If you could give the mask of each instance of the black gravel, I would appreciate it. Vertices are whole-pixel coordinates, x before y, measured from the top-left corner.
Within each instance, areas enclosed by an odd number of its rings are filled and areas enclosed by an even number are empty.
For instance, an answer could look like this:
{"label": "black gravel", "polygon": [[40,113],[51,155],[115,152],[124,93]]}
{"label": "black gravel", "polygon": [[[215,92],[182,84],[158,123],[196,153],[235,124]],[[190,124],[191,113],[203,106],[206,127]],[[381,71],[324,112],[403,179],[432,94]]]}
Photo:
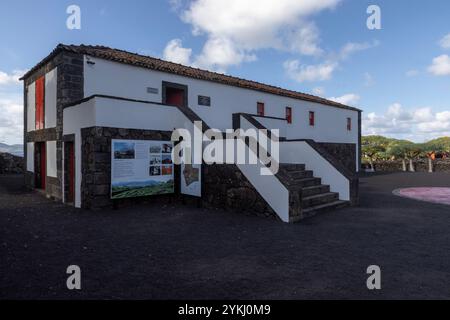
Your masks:
{"label": "black gravel", "polygon": [[[200,209],[194,207],[164,203],[149,204],[107,211],[88,211],[73,209],[51,201],[36,193],[25,191],[21,176],[0,176],[0,298],[39,299],[235,299],[377,299],[381,298],[408,299],[428,298],[450,299],[450,207],[392,196],[392,190],[401,187],[424,186],[450,186],[450,174],[400,173],[361,178],[361,207],[348,208],[317,216],[295,225],[289,225],[270,219],[242,215],[238,213]],[[82,291],[69,291],[66,287],[66,267],[73,264],[80,265],[82,272]],[[382,272],[382,290],[370,292],[366,286],[366,270],[369,265],[380,265]]]}

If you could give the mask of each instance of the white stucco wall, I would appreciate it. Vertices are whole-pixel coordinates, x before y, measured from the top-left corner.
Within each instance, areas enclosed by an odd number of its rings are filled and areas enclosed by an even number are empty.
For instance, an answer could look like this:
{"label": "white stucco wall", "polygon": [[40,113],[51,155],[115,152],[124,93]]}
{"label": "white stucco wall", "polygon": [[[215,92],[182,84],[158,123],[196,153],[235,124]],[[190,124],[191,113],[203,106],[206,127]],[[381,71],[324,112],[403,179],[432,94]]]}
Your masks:
{"label": "white stucco wall", "polygon": [[97,97],[81,104],[64,109],[63,124],[63,135],[75,134],[75,206],[80,208],[81,204],[81,129],[89,127],[100,126],[134,129],[153,130],[171,131],[176,128],[192,128],[192,124],[177,108],[154,104],[109,99]]}
{"label": "white stucco wall", "polygon": [[[150,101],[162,102],[162,81],[174,82],[188,86],[188,105],[194,111],[211,127],[223,130],[232,128],[232,114],[239,112],[255,114],[257,102],[264,102],[266,116],[285,118],[285,107],[292,107],[293,117],[293,123],[287,126],[286,133],[288,139],[312,139],[318,142],[347,143],[358,143],[358,112],[280,96],[231,86],[164,73],[128,65],[90,57],[96,64],[92,65],[85,64],[84,92],[86,97],[95,94],[101,94]],[[211,107],[198,106],[198,95],[203,95],[211,97]],[[309,126],[309,111],[315,111],[316,124],[314,127]],[[349,132],[346,128],[347,117],[352,118],[353,130]],[[158,88],[158,94],[147,94],[147,87]]]}
{"label": "white stucco wall", "polygon": [[57,68],[55,68],[49,72],[45,76],[45,128],[52,128],[56,127],[57,115],[56,107],[57,101]]}
{"label": "white stucco wall", "polygon": [[340,200],[350,200],[350,181],[336,169],[325,159],[308,144],[306,142],[296,141],[289,142],[280,142],[280,163],[305,164],[307,170],[314,170],[314,175],[321,178],[323,184],[330,185],[330,190],[333,192],[338,192]]}
{"label": "white stucco wall", "polygon": [[47,141],[46,144],[46,148],[47,156],[46,154],[47,168],[47,176],[57,178],[57,145],[56,141]]}
{"label": "white stucco wall", "polygon": [[26,126],[27,128],[27,132],[34,131],[35,129],[35,81],[28,86],[27,95],[27,122]]}
{"label": "white stucco wall", "polygon": [[34,172],[34,143],[31,142],[26,144],[26,155],[27,157],[26,170],[30,172]]}

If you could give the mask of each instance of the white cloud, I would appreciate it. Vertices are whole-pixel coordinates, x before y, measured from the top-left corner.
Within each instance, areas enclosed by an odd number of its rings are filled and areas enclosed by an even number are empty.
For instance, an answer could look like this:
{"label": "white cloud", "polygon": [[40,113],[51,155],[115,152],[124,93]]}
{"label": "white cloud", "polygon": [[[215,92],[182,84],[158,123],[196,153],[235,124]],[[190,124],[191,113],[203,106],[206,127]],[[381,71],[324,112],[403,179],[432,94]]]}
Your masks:
{"label": "white cloud", "polygon": [[191,59],[192,49],[184,48],[183,49],[182,42],[180,39],[172,39],[166,46],[163,53],[163,58],[166,60],[177,63],[185,65],[190,65],[191,63]]}
{"label": "white cloud", "polygon": [[405,109],[398,102],[389,107],[387,111],[383,114],[379,115],[375,113],[370,113],[362,119],[363,135],[370,135],[379,134],[404,139],[408,139],[419,142],[427,141],[437,137],[446,136],[450,135],[450,111],[436,112],[430,107],[420,108],[412,110]]}
{"label": "white cloud", "polygon": [[181,10],[180,0],[171,0],[172,8],[177,8],[183,21],[190,24],[194,35],[205,35],[207,39],[200,54],[194,60],[194,65],[215,70],[225,70],[230,66],[237,65],[246,61],[252,61],[256,60],[255,51],[270,48],[295,52],[304,55],[319,55],[323,52],[319,45],[320,40],[318,28],[309,20],[310,16],[324,10],[333,8],[342,0],[278,0],[275,5],[273,0],[194,0]]}
{"label": "white cloud", "polygon": [[341,60],[345,60],[346,59],[351,55],[357,52],[363,51],[376,47],[380,44],[380,42],[376,40],[375,40],[371,42],[358,43],[352,42],[347,43],[341,50],[339,55]]}
{"label": "white cloud", "polygon": [[372,75],[368,72],[364,73],[364,84],[366,87],[370,87],[374,85],[375,83],[375,81]]}
{"label": "white cloud", "polygon": [[315,65],[301,65],[299,60],[289,60],[284,62],[283,66],[288,76],[292,79],[300,83],[307,81],[311,82],[314,81],[323,81],[331,79],[333,73],[336,69],[338,65],[334,62],[326,62],[321,64]]}
{"label": "white cloud", "polygon": [[322,87],[315,87],[317,88],[313,88],[312,92],[314,92],[312,93],[319,96],[323,96],[325,93],[325,89]]}
{"label": "white cloud", "polygon": [[202,52],[196,59],[194,65],[200,68],[208,69],[212,69],[218,72],[225,73],[228,66],[234,65],[238,65],[243,62],[256,61],[256,56],[251,54],[247,54],[245,50],[242,50],[235,46],[233,42],[226,38],[210,38],[205,44]]}
{"label": "white cloud", "polygon": [[9,74],[0,70],[0,142],[11,144],[18,144],[23,143],[23,107],[22,84],[19,80],[20,77],[24,75],[27,71],[18,69]]}
{"label": "white cloud", "polygon": [[406,76],[409,77],[413,77],[419,75],[419,71],[415,69],[410,69],[412,70],[408,70],[406,73]]}
{"label": "white cloud", "polygon": [[312,56],[318,56],[322,54],[323,50],[319,46],[320,39],[319,35],[319,31],[314,23],[309,23],[299,27],[294,30],[287,38],[291,51],[305,55]]}
{"label": "white cloud", "polygon": [[[330,80],[342,61],[347,59],[354,53],[369,49],[379,44],[378,40],[371,43],[348,43],[344,45],[337,55],[328,55],[330,56],[324,63],[313,65],[300,64],[300,60],[288,60],[284,62],[284,67],[285,71],[290,78],[301,83],[307,81],[321,81]],[[365,73],[365,83],[367,87],[373,85],[374,81],[372,77],[369,73]]]}
{"label": "white cloud", "polygon": [[434,75],[439,76],[445,76],[450,75],[450,58],[449,56],[444,54],[433,59],[433,63],[432,64],[428,69],[428,71]]}
{"label": "white cloud", "polygon": [[450,33],[448,34],[441,39],[439,43],[442,48],[446,49],[450,49]]}
{"label": "white cloud", "polygon": [[9,144],[19,144],[23,143],[23,104],[22,99],[20,95],[8,95],[2,94],[2,98],[0,98],[0,141]]}
{"label": "white cloud", "polygon": [[7,72],[0,71],[0,85],[19,85],[20,83],[19,78],[25,74],[26,72],[26,70],[14,70],[11,74],[5,73]]}
{"label": "white cloud", "polygon": [[351,93],[338,97],[331,97],[327,99],[346,105],[351,106],[357,106],[360,100],[360,96],[356,94]]}

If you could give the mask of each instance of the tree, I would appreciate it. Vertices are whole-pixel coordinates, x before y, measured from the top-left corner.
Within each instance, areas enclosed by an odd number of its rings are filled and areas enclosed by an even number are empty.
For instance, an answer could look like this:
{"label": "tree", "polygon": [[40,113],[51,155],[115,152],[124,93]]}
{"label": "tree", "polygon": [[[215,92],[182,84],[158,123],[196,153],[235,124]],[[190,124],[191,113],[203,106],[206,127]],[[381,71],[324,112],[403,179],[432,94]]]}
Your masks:
{"label": "tree", "polygon": [[379,156],[379,154],[385,151],[385,147],[378,145],[370,144],[368,145],[364,145],[362,148],[362,153],[363,157],[367,159],[369,162],[371,169],[372,173],[373,172],[375,171],[374,162]]}
{"label": "tree", "polygon": [[410,144],[405,144],[406,152],[405,153],[406,159],[409,160],[409,171],[411,172],[415,172],[415,169],[413,160],[417,158],[421,153],[421,149],[419,145],[412,143],[408,143]]}
{"label": "tree", "polygon": [[440,152],[438,153],[441,153],[443,158],[445,158],[449,157],[450,153],[450,137],[443,137],[431,141],[428,143],[432,143],[437,144],[440,146]]}
{"label": "tree", "polygon": [[387,153],[392,157],[395,159],[401,159],[402,163],[402,169],[404,172],[407,171],[407,163],[406,165],[407,152],[408,148],[406,143],[397,143],[393,145],[392,145],[387,149]]}
{"label": "tree", "polygon": [[433,171],[433,162],[436,158],[436,155],[441,153],[445,153],[447,148],[448,148],[441,140],[437,139],[438,140],[431,141],[427,143],[420,145],[421,150],[421,154],[428,159],[428,172],[432,173]]}

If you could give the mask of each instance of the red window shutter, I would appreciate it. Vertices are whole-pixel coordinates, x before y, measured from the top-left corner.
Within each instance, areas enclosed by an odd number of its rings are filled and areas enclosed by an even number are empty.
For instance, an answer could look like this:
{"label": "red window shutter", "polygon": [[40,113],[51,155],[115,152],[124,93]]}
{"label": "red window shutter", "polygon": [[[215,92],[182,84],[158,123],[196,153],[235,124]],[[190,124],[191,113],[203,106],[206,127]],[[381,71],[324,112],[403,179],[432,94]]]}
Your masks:
{"label": "red window shutter", "polygon": [[286,119],[288,124],[291,124],[292,122],[292,108],[290,107],[286,107]]}
{"label": "red window shutter", "polygon": [[310,111],[309,114],[309,122],[310,126],[314,126],[315,124],[315,112]]}
{"label": "red window shutter", "polygon": [[351,118],[347,118],[347,130],[350,131],[352,130],[352,125]]}
{"label": "red window shutter", "polygon": [[262,103],[258,102],[257,105],[257,115],[262,116],[266,115],[265,114],[265,108],[264,103]]}
{"label": "red window shutter", "polygon": [[35,99],[35,126],[37,130],[42,129],[44,129],[44,120],[45,108],[44,104],[45,96],[44,90],[45,86],[45,80],[44,76],[37,79],[35,85],[35,94],[36,92]]}

